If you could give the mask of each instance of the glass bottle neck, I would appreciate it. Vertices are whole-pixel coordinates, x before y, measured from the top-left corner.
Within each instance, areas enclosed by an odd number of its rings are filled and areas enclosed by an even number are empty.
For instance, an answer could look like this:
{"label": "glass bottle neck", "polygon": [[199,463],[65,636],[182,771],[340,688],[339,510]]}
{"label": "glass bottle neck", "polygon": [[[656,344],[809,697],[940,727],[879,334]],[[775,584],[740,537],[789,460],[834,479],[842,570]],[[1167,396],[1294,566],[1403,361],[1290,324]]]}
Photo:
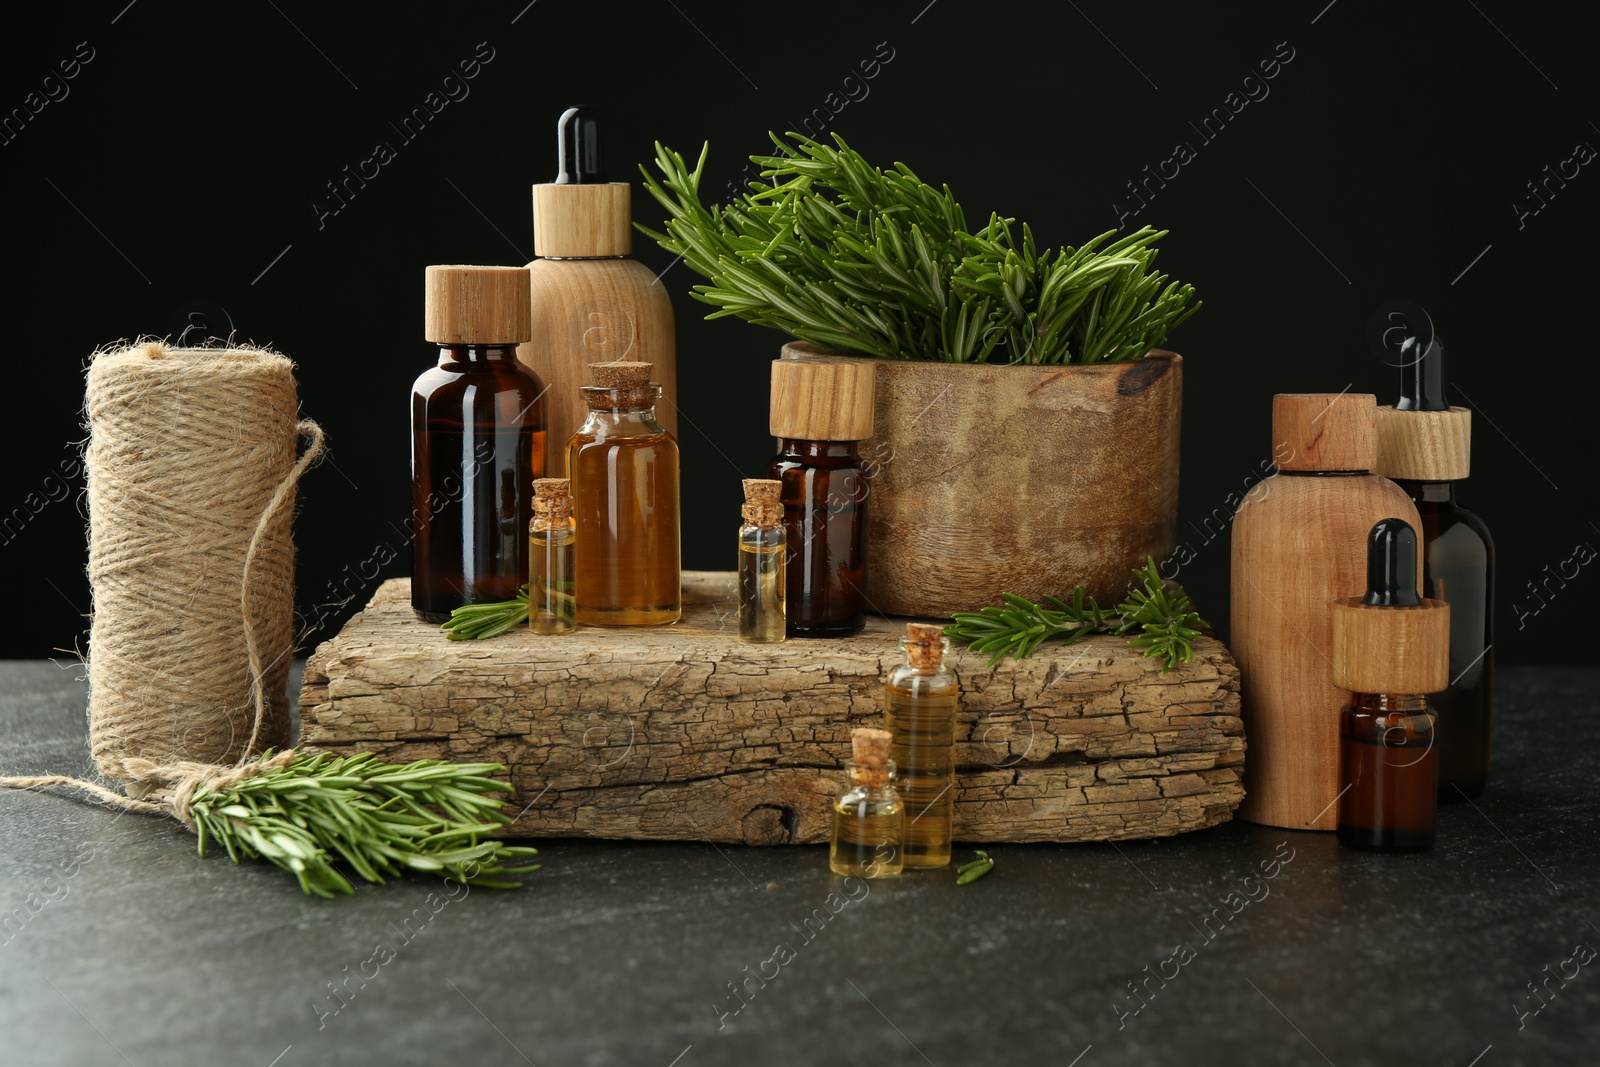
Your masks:
{"label": "glass bottle neck", "polygon": [[1396,479],[1397,483],[1415,502],[1454,503],[1454,493],[1455,483],[1451,481],[1426,481],[1403,479]]}
{"label": "glass bottle neck", "polygon": [[626,410],[608,409],[590,409],[580,431],[596,437],[619,436],[636,436],[665,433],[656,418],[654,406],[646,408]]}
{"label": "glass bottle neck", "polygon": [[1352,705],[1361,710],[1376,712],[1402,712],[1411,713],[1426,710],[1428,706],[1426,695],[1404,694],[1379,694],[1359,693],[1352,695]]}
{"label": "glass bottle neck", "polygon": [[784,458],[790,458],[812,463],[831,463],[837,465],[859,461],[858,442],[852,441],[820,441],[789,439],[780,439],[780,450]]}
{"label": "glass bottle neck", "polygon": [[517,344],[440,344],[439,349],[439,365],[444,366],[451,363],[464,364],[478,364],[516,362]]}

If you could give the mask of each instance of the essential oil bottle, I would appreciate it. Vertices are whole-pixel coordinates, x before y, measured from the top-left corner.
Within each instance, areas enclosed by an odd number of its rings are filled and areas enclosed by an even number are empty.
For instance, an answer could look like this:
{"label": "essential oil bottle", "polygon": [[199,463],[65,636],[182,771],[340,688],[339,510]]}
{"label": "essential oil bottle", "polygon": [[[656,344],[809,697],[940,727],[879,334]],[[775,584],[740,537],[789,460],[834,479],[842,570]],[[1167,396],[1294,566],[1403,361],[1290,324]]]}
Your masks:
{"label": "essential oil bottle", "polygon": [[529,571],[527,532],[532,515],[532,481],[544,474],[544,414],[541,383],[516,362],[516,345],[530,336],[529,275],[527,269],[486,266],[429,266],[426,270],[425,337],[439,346],[438,364],[417,378],[411,396],[413,511],[412,607],[423,620],[445,622],[455,607],[515,598]]}
{"label": "essential oil bottle", "polygon": [[950,645],[939,625],[910,623],[901,644],[908,660],[891,673],[886,685],[886,725],[892,737],[892,756],[897,767],[896,783],[906,807],[903,865],[909,869],[947,866],[951,851],[954,776],[954,723],[959,701],[957,678],[943,661]]}
{"label": "essential oil bottle", "polygon": [[753,643],[775,643],[785,640],[785,573],[786,539],[783,524],[783,508],[779,501],[782,487],[780,481],[769,479],[744,479],[743,484],[745,502],[742,508],[743,523],[738,534],[738,567],[739,623],[741,640]]}
{"label": "essential oil bottle", "polygon": [[574,565],[575,525],[572,515],[568,478],[541,478],[534,481],[534,515],[530,528],[529,626],[533,633],[544,635],[568,634],[577,630]]}
{"label": "essential oil bottle", "polygon": [[894,783],[896,764],[889,756],[892,735],[883,729],[859,728],[851,730],[852,758],[846,762],[850,785],[834,804],[829,868],[836,874],[879,879],[900,874],[903,866],[901,851],[905,809]]}
{"label": "essential oil bottle", "polygon": [[1445,403],[1442,347],[1437,337],[1416,334],[1405,341],[1401,396],[1395,406],[1378,408],[1378,457],[1374,472],[1393,479],[1411,497],[1419,513],[1424,565],[1423,594],[1451,604],[1450,686],[1431,700],[1438,713],[1439,801],[1454,802],[1479,796],[1486,786],[1491,760],[1491,711],[1494,661],[1493,608],[1495,548],[1487,527],[1477,515],[1455,503],[1455,483],[1470,474],[1471,409]]}
{"label": "essential oil bottle", "polygon": [[567,462],[576,532],[575,583],[578,623],[599,626],[653,626],[675,623],[681,615],[679,452],[675,439],[656,420],[655,405],[662,388],[651,380],[651,363],[618,361],[590,364],[594,385],[581,388],[588,410],[587,419],[567,445]]}
{"label": "essential oil bottle", "polygon": [[857,446],[872,435],[875,364],[869,360],[795,358],[787,355],[773,363],[769,429],[779,439],[780,453],[768,464],[768,477],[782,481],[787,545],[787,630],[789,637],[836,637],[857,633],[865,626],[868,481]]}
{"label": "essential oil bottle", "polygon": [[1431,847],[1435,834],[1439,753],[1436,743],[1437,716],[1425,696],[1446,689],[1449,679],[1450,604],[1417,595],[1417,537],[1411,525],[1392,517],[1375,523],[1368,538],[1368,589],[1365,597],[1338,599],[1333,606],[1333,681],[1351,697],[1340,715],[1341,774],[1337,834],[1342,844],[1378,851],[1409,851]]}

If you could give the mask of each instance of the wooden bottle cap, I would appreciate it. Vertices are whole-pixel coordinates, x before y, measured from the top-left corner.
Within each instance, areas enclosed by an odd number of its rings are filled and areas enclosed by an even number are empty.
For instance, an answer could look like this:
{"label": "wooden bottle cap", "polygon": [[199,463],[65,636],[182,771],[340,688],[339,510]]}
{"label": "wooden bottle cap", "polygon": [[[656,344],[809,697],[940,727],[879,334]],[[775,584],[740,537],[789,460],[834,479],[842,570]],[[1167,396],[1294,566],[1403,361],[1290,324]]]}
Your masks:
{"label": "wooden bottle cap", "polygon": [[1376,397],[1372,394],[1319,394],[1277,394],[1273,401],[1273,455],[1283,457],[1275,462],[1280,471],[1371,471],[1376,461]]}
{"label": "wooden bottle cap", "polygon": [[1467,478],[1470,468],[1471,409],[1457,406],[1441,411],[1399,410],[1392,406],[1381,406],[1376,413],[1377,456],[1373,471],[1391,479],[1451,481]]}
{"label": "wooden bottle cap", "polygon": [[762,528],[772,528],[781,524],[783,516],[781,501],[782,482],[775,479],[742,479],[745,501],[741,513],[746,523]]}
{"label": "wooden bottle cap", "polygon": [[597,184],[536,184],[532,187],[535,253],[537,257],[564,258],[595,258],[628,256],[631,252],[631,189],[628,183],[614,182]]}
{"label": "wooden bottle cap", "polygon": [[881,788],[889,783],[888,763],[893,736],[886,730],[870,728],[855,728],[851,732],[853,766],[850,771],[852,784]]}
{"label": "wooden bottle cap", "polygon": [[628,361],[614,361],[590,363],[589,368],[594,384],[599,387],[613,389],[631,389],[645,387],[651,384],[652,364],[648,362]]}
{"label": "wooden bottle cap", "polygon": [[873,429],[876,360],[810,359],[788,355],[791,346],[785,346],[785,356],[774,362],[772,368],[770,412],[770,433],[781,439],[827,441],[857,441],[870,439]]}
{"label": "wooden bottle cap", "polygon": [[431,265],[425,271],[425,340],[438,344],[512,344],[532,340],[530,271],[524,267],[457,265]]}
{"label": "wooden bottle cap", "polygon": [[1343,598],[1333,602],[1333,674],[1335,686],[1351,692],[1413,695],[1439,692],[1449,688],[1449,605],[1445,601],[1426,599],[1418,606],[1376,606],[1364,604],[1361,598]]}

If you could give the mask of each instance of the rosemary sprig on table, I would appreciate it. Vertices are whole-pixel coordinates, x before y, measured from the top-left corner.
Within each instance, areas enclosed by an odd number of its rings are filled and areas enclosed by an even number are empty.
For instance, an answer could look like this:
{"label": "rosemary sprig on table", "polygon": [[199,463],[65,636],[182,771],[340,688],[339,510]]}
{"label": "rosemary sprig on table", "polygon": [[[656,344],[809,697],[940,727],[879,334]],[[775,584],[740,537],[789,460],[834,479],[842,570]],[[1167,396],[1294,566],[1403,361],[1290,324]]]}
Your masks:
{"label": "rosemary sprig on table", "polygon": [[1131,589],[1128,599],[1112,609],[1101,609],[1093,598],[1084,596],[1081,587],[1074,589],[1071,602],[1047,596],[1048,608],[1014,594],[1001,593],[1005,605],[985,607],[981,611],[955,613],[953,623],[943,631],[951,640],[968,643],[975,652],[993,653],[988,666],[996,666],[1008,653],[1024,659],[1046,640],[1059,640],[1069,645],[1092,633],[1133,634],[1128,644],[1163,660],[1162,673],[1193,658],[1192,641],[1210,626],[1192,607],[1189,597],[1179,586],[1170,590],[1160,576],[1152,557],[1132,572],[1139,585]]}
{"label": "rosemary sprig on table", "polygon": [[516,888],[521,884],[503,877],[537,870],[537,865],[504,865],[536,854],[536,849],[489,840],[486,836],[513,820],[499,810],[512,786],[487,776],[505,769],[498,764],[458,764],[440,760],[421,760],[402,765],[383,762],[370,754],[336,758],[324,753],[262,770],[220,791],[202,784],[188,801],[187,810],[198,835],[201,856],[210,842],[220,842],[236,864],[243,858],[263,858],[295,874],[304,892],[327,898],[354,891],[349,880],[335,864],[342,859],[363,880],[379,883],[408,871],[431,873],[485,888]]}
{"label": "rosemary sprig on table", "polygon": [[524,584],[515,598],[505,601],[471,604],[451,610],[451,619],[440,625],[450,640],[480,640],[496,637],[527,621],[529,613],[528,585]]}
{"label": "rosemary sprig on table", "polygon": [[956,885],[962,885],[969,884],[989,874],[995,868],[995,861],[985,850],[979,849],[975,851],[978,858],[960,866],[957,870]]}

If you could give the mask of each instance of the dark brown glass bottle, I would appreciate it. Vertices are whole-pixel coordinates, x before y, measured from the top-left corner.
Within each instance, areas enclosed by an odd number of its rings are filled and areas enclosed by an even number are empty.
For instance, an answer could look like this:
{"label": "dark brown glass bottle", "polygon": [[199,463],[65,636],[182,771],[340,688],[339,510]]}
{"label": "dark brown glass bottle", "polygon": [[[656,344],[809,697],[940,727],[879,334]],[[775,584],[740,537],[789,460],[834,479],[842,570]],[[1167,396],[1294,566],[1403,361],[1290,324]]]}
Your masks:
{"label": "dark brown glass bottle", "polygon": [[512,599],[528,579],[528,530],[532,515],[533,478],[543,477],[545,450],[541,384],[516,362],[516,345],[528,335],[528,273],[525,269],[481,267],[429,267],[427,334],[440,345],[438,364],[418,377],[412,391],[413,556],[412,605],[419,617],[436,623],[448,620],[452,609],[471,603]]}
{"label": "dark brown glass bottle", "polygon": [[1397,481],[1415,502],[1421,519],[1424,560],[1423,595],[1451,604],[1450,687],[1429,700],[1438,713],[1439,801],[1448,803],[1477,797],[1484,791],[1490,766],[1493,671],[1493,602],[1494,544],[1486,526],[1476,514],[1455,504],[1453,482]]}
{"label": "dark brown glass bottle", "polygon": [[1434,843],[1439,759],[1434,737],[1438,717],[1423,695],[1352,694],[1352,701],[1340,712],[1341,776],[1347,790],[1340,798],[1337,834],[1341,843],[1371,850],[1398,851],[1425,849]]}
{"label": "dark brown glass bottle", "polygon": [[845,636],[859,632],[865,624],[867,578],[865,544],[869,487],[857,445],[872,434],[874,364],[864,360],[794,358],[787,354],[773,364],[770,428],[780,442],[780,452],[769,464],[766,477],[781,481],[786,545],[786,630],[792,638]]}

